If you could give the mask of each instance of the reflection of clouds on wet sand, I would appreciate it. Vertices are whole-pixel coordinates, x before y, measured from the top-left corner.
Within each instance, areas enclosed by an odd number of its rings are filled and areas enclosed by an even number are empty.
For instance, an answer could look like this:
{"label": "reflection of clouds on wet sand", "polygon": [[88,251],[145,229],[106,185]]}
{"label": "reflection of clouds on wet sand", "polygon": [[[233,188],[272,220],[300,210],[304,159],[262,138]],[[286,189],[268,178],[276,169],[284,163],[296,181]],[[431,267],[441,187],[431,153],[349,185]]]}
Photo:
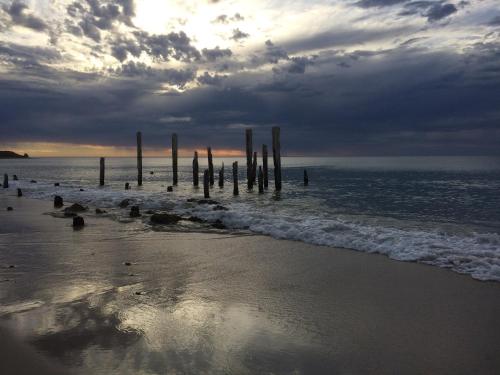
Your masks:
{"label": "reflection of clouds on wet sand", "polygon": [[[287,373],[295,366],[293,358],[300,352],[302,358],[317,356],[295,329],[294,335],[289,334],[286,327],[272,321],[261,311],[253,307],[240,303],[224,305],[218,302],[197,297],[188,290],[178,295],[172,295],[171,290],[163,290],[140,296],[130,292],[138,287],[134,284],[94,294],[88,294],[81,298],[61,303],[62,297],[55,303],[37,306],[4,316],[9,326],[24,336],[41,351],[59,359],[67,366],[87,369],[93,373],[101,374],[117,371],[122,374],[135,373],[208,373],[230,371],[234,373],[244,373],[257,370],[259,366],[265,364],[266,368],[273,368],[274,364],[286,367]],[[74,290],[67,295],[79,296],[78,291]],[[275,369],[280,374],[280,368]]]}

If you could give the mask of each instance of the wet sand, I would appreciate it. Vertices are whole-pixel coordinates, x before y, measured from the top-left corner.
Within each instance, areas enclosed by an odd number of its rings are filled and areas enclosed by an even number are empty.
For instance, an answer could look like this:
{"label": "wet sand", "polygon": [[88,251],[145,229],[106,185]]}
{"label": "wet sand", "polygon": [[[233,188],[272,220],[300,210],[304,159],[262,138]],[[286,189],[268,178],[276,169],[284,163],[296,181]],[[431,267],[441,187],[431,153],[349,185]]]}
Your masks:
{"label": "wet sand", "polygon": [[[500,367],[500,284],[475,281],[468,276],[425,265],[392,261],[384,256],[248,235],[161,232],[146,230],[140,222],[121,223],[87,214],[84,230],[74,231],[69,220],[42,214],[53,210],[50,203],[8,196],[3,191],[0,195],[0,326],[0,374],[43,374],[42,369],[49,366],[63,367],[65,373],[102,374],[272,374],[498,374]],[[7,212],[6,206],[13,206],[15,211]]]}

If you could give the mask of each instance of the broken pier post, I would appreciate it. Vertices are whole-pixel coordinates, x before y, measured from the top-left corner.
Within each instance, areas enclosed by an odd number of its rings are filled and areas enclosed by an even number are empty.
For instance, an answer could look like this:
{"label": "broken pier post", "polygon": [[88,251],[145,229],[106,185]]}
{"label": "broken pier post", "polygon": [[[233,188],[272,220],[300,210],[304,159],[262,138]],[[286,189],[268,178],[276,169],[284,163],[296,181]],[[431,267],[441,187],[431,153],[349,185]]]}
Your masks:
{"label": "broken pier post", "polygon": [[304,171],[304,186],[308,186],[309,181],[308,176],[307,170],[305,168]]}
{"label": "broken pier post", "polygon": [[233,195],[239,195],[238,180],[238,162],[233,162]]}
{"label": "broken pier post", "polygon": [[100,175],[99,184],[100,186],[104,186],[105,178],[105,159],[106,158],[102,157],[100,159]]}
{"label": "broken pier post", "polygon": [[195,151],[192,165],[193,167],[193,186],[198,187],[199,185],[199,168],[198,157],[198,153],[199,152]]}
{"label": "broken pier post", "polygon": [[269,188],[268,187],[268,154],[267,145],[263,144],[262,147],[262,152],[263,172],[263,184],[265,189]]}
{"label": "broken pier post", "polygon": [[253,187],[252,174],[252,155],[253,151],[252,138],[252,129],[246,129],[245,133],[246,139],[246,151],[247,179],[247,187],[250,191]]}
{"label": "broken pier post", "polygon": [[207,147],[208,166],[209,178],[210,186],[213,186],[214,184],[214,174],[213,159],[211,147]]}
{"label": "broken pier post", "polygon": [[222,166],[219,172],[219,180],[218,182],[219,188],[223,188],[224,186],[224,163],[222,163]]}
{"label": "broken pier post", "polygon": [[3,188],[7,188],[9,187],[8,174],[4,174],[3,187]]}
{"label": "broken pier post", "polygon": [[210,198],[209,187],[209,171],[207,168],[204,172],[203,184],[204,190],[204,198],[206,199]]}

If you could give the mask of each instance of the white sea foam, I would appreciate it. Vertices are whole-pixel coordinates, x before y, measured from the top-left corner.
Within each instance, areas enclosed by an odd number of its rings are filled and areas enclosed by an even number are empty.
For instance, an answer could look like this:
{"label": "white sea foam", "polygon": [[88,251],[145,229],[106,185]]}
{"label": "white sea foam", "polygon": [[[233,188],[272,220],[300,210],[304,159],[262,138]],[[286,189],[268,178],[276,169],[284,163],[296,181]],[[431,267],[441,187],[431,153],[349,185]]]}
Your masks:
{"label": "white sea foam", "polygon": [[27,191],[27,196],[44,199],[50,199],[56,194],[63,195],[66,201],[77,201],[81,203],[102,207],[116,207],[121,200],[127,198],[147,209],[168,209],[183,215],[193,215],[212,222],[220,219],[228,228],[247,229],[255,233],[269,235],[276,238],[302,241],[311,244],[347,248],[365,252],[384,254],[393,259],[404,261],[414,261],[451,269],[457,272],[469,274],[475,279],[500,281],[500,235],[496,233],[479,233],[471,231],[447,230],[442,227],[399,225],[397,220],[389,221],[382,219],[373,218],[369,220],[338,215],[314,215],[299,208],[291,208],[282,203],[282,210],[279,205],[257,205],[242,201],[236,202],[229,200],[222,203],[229,209],[225,211],[213,211],[212,206],[186,203],[186,199],[190,195],[180,192],[168,195],[163,191],[124,190],[119,191],[108,188],[99,189],[91,188],[81,192],[78,187],[57,187],[44,183],[34,184],[14,182],[13,187],[20,186]]}

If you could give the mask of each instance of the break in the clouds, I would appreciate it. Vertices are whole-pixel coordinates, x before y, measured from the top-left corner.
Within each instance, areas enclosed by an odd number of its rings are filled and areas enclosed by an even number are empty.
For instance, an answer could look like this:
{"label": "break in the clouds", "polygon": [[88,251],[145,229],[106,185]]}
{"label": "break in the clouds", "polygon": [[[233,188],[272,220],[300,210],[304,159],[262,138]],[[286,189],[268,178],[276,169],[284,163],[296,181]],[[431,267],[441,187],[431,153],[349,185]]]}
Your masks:
{"label": "break in the clouds", "polygon": [[112,146],[133,145],[135,132],[142,129],[146,144],[152,148],[167,147],[170,133],[178,132],[183,148],[194,148],[210,144],[217,149],[237,149],[242,147],[243,129],[253,127],[257,142],[268,140],[271,126],[282,126],[284,150],[289,154],[500,154],[500,4],[495,0],[330,0],[283,2],[258,0],[250,2],[236,0],[214,1],[204,0],[170,1],[148,0],[23,1],[0,0],[0,117],[1,145],[56,142]]}

